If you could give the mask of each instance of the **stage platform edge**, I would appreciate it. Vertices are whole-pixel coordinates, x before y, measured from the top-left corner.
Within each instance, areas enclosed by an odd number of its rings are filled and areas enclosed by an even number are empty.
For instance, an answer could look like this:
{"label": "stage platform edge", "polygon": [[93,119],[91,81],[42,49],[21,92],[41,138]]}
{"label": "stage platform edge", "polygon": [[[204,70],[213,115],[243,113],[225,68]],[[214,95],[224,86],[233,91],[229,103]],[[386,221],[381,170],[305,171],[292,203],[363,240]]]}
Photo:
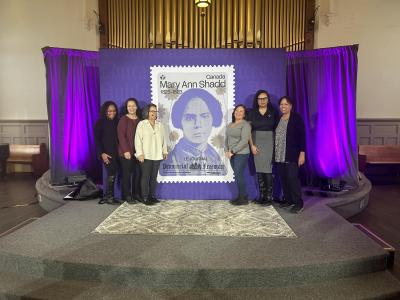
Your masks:
{"label": "stage platform edge", "polygon": [[277,238],[141,235],[107,235],[91,233],[117,206],[98,205],[96,200],[66,202],[43,217],[0,239],[0,277],[11,279],[19,275],[20,280],[0,280],[0,294],[18,297],[42,295],[46,292],[53,293],[59,298],[63,289],[76,286],[74,291],[65,291],[66,298],[95,299],[102,293],[112,299],[112,292],[120,298],[133,299],[202,299],[211,297],[224,299],[264,299],[273,294],[275,299],[311,299],[365,299],[376,298],[395,299],[400,296],[400,282],[387,271],[388,253],[342,217],[341,210],[346,217],[367,205],[371,183],[364,177],[359,188],[339,196],[330,198],[309,195],[305,195],[305,211],[301,214],[292,214],[283,209],[276,208],[282,217],[296,234],[298,238]]}

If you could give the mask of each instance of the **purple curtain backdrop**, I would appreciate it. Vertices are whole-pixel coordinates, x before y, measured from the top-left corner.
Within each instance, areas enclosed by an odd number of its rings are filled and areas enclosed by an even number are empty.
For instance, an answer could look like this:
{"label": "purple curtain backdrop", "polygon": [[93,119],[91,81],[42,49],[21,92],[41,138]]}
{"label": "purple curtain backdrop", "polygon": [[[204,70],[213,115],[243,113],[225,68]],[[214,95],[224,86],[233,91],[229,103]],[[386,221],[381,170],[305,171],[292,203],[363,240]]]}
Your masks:
{"label": "purple curtain backdrop", "polygon": [[[134,49],[119,50],[107,49],[101,51],[102,61],[102,101],[112,99],[120,103],[130,96],[135,96],[140,99],[142,104],[150,102],[149,65],[166,64],[177,65],[236,64],[236,95],[237,103],[251,104],[252,93],[260,87],[270,91],[274,102],[284,94],[284,80],[286,76],[288,94],[295,100],[295,108],[303,117],[306,124],[307,142],[307,159],[306,172],[309,184],[320,178],[342,179],[353,185],[358,185],[356,130],[356,112],[357,46],[342,47],[287,53],[287,72],[282,71],[282,50],[273,49],[191,50],[144,50]],[[100,104],[99,52],[54,48],[44,48],[43,53],[46,67],[47,87],[47,99],[50,128],[51,174],[52,183],[64,183],[67,175],[82,170],[95,178],[100,174],[99,164],[96,160],[93,139],[93,124],[97,118]],[[159,193],[169,198],[202,199],[222,199],[232,197],[234,189],[230,183],[228,190],[222,187],[215,189],[215,184],[197,184],[194,190],[190,184],[179,184],[179,188],[172,186],[160,185]],[[256,196],[255,181],[252,180],[250,196]]]}
{"label": "purple curtain backdrop", "polygon": [[50,130],[50,160],[51,180],[52,184],[63,184],[69,174],[73,174],[83,170],[92,178],[101,177],[101,172],[98,161],[96,161],[93,132],[93,126],[98,116],[100,101],[99,72],[99,52],[46,47],[42,49],[46,68],[47,92],[47,102]]}
{"label": "purple curtain backdrop", "polygon": [[287,84],[288,94],[295,101],[295,110],[303,116],[305,122],[307,142],[306,153],[306,175],[308,184],[316,183],[319,179],[323,178],[346,181],[350,185],[354,187],[358,185],[357,146],[356,129],[356,105],[357,57],[358,45],[340,47],[287,53]]}

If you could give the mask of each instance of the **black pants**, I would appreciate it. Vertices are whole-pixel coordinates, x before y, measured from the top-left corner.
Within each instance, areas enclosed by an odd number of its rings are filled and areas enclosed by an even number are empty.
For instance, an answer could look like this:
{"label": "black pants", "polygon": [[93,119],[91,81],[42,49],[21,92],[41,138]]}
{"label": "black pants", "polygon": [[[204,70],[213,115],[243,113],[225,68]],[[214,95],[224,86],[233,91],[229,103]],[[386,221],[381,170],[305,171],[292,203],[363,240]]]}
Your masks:
{"label": "black pants", "polygon": [[109,158],[110,163],[109,164],[105,164],[103,161],[103,164],[106,170],[107,176],[107,177],[111,176],[115,176],[117,172],[118,168],[118,160],[115,158],[118,156],[114,156],[111,158]]}
{"label": "black pants", "polygon": [[155,197],[155,195],[157,184],[157,176],[161,160],[146,160],[146,158],[142,164],[141,162],[141,172],[142,170],[141,179],[141,188],[142,196],[144,199],[148,199],[150,195],[151,196]]}
{"label": "black pants", "polygon": [[139,162],[133,156],[130,160],[123,158],[125,157],[120,157],[122,172],[122,199],[126,200],[128,198],[136,195],[140,195],[140,169]]}
{"label": "black pants", "polygon": [[303,201],[301,195],[301,184],[299,176],[299,168],[297,163],[277,163],[277,169],[280,179],[284,196],[285,197],[285,201],[291,204],[294,204],[299,207],[303,207]]}
{"label": "black pants", "polygon": [[106,177],[107,175],[106,184],[104,190],[104,196],[107,197],[114,197],[114,189],[115,177],[117,173],[118,167],[118,161],[117,156],[113,156],[112,158],[109,158],[110,163],[108,164],[103,163],[104,166],[106,170]]}

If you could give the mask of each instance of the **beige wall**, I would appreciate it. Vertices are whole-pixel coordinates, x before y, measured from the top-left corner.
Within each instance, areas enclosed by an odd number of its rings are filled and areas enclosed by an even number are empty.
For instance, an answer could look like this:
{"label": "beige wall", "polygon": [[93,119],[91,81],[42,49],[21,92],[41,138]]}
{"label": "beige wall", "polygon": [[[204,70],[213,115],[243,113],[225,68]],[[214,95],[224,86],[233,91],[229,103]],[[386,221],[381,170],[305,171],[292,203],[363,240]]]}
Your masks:
{"label": "beige wall", "polygon": [[98,50],[99,44],[99,36],[96,29],[96,20],[93,10],[98,11],[97,0],[0,0],[0,120],[47,120],[45,70],[41,48],[45,46],[94,50]]}
{"label": "beige wall", "polygon": [[[331,47],[341,45],[359,44],[359,61],[357,95],[357,118],[400,118],[400,0],[317,0],[317,6],[319,5],[315,37],[315,48]],[[331,16],[327,17],[330,10]]]}
{"label": "beige wall", "polygon": [[[93,9],[97,10],[97,0],[0,0],[0,120],[47,120],[46,101],[45,71],[41,49],[45,46],[97,50],[99,46],[99,37],[95,27],[96,22]],[[320,6],[316,23],[315,48],[329,47],[341,45],[360,44],[359,53],[358,96],[357,114],[358,118],[400,118],[400,77],[397,72],[400,68],[400,0],[316,0]],[[326,16],[330,9],[332,13],[329,24]]]}

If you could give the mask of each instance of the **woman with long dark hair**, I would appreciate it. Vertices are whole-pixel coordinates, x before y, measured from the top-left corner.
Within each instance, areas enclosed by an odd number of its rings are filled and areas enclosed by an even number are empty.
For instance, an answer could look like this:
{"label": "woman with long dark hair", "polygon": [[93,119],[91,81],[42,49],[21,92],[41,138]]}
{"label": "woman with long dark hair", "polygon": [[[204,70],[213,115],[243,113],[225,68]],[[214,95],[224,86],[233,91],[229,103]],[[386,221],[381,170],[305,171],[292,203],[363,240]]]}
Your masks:
{"label": "woman with long dark hair", "polygon": [[140,191],[140,166],[134,154],[135,154],[134,140],[137,126],[140,120],[140,110],[138,102],[135,98],[128,98],[125,102],[122,111],[123,115],[120,119],[118,125],[118,133],[119,147],[118,147],[122,170],[122,200],[127,202],[133,204],[139,199]]}
{"label": "woman with long dark hair", "polygon": [[247,164],[250,151],[248,146],[251,132],[251,128],[249,124],[246,120],[246,107],[241,104],[235,107],[232,116],[232,122],[228,125],[226,130],[225,151],[225,155],[230,161],[231,166],[234,172],[235,182],[238,188],[238,197],[231,201],[231,204],[236,205],[244,205],[248,204],[247,191],[244,176],[244,171]]}
{"label": "woman with long dark hair", "polygon": [[299,176],[299,169],[305,162],[305,126],[302,117],[298,114],[292,111],[293,105],[292,101],[289,97],[285,96],[279,100],[279,105],[282,115],[276,129],[275,144],[275,161],[277,165],[278,174],[280,178],[282,186],[285,201],[279,207],[290,208],[290,212],[295,213],[302,213],[304,205],[301,195],[301,184]]}
{"label": "woman with long dark hair", "polygon": [[249,114],[248,121],[250,122],[252,129],[252,133],[250,143],[251,151],[254,157],[254,161],[255,165],[259,190],[259,198],[256,202],[262,205],[268,206],[273,203],[273,179],[272,170],[274,146],[274,132],[278,117],[277,113],[272,105],[269,93],[264,90],[260,90],[255,93],[253,103],[253,107]]}
{"label": "woman with long dark hair", "polygon": [[118,167],[118,139],[117,135],[118,113],[117,105],[112,101],[107,101],[101,106],[100,116],[94,127],[94,134],[97,156],[102,162],[106,170],[107,177],[105,190],[103,198],[103,202],[110,204],[119,204],[120,202],[115,199],[114,192],[114,187],[116,175]]}

